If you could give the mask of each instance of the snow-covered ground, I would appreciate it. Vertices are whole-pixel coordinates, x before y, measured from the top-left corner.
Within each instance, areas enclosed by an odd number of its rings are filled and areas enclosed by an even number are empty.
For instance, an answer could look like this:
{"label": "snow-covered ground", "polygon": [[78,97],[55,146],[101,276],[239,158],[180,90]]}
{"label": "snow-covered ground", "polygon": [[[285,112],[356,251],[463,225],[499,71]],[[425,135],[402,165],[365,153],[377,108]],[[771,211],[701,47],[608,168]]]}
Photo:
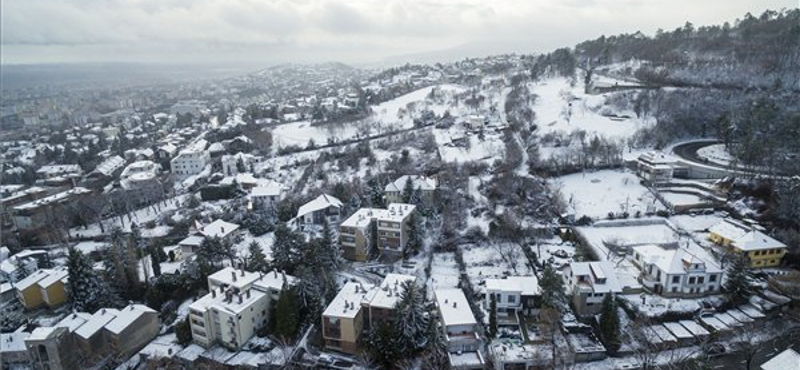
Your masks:
{"label": "snow-covered ground", "polygon": [[652,213],[666,208],[650,192],[647,188],[641,185],[638,176],[626,170],[604,170],[593,172],[586,172],[557,177],[550,181],[560,189],[568,206],[577,217],[584,215],[594,218],[606,218],[609,212],[617,214],[627,211],[631,216],[640,210],[641,214]]}
{"label": "snow-covered ground", "polygon": [[[579,83],[572,87],[567,78],[556,78],[534,83],[530,87],[532,92],[538,96],[534,107],[539,128],[538,134],[542,135],[552,132],[571,132],[575,130],[585,130],[590,137],[595,135],[618,139],[628,138],[638,129],[652,125],[654,121],[650,119],[642,120],[635,117],[635,112],[625,111],[620,111],[606,104],[606,99],[609,94],[590,95],[584,93],[583,84]],[[610,115],[626,115],[634,118],[616,118],[606,117]]]}
{"label": "snow-covered ground", "polygon": [[[132,222],[138,225],[142,231],[142,235],[145,236],[143,224],[150,221],[154,221],[165,212],[176,210],[184,203],[187,195],[179,195],[159,203],[161,207],[160,211],[156,211],[153,205],[135,211],[131,213]],[[90,224],[85,228],[81,227],[75,227],[70,230],[70,234],[75,237],[95,237],[103,234],[99,225],[95,222]],[[106,232],[108,232],[115,227],[119,227],[126,232],[130,232],[131,223],[128,216],[122,216],[123,222],[120,222],[120,217],[114,217],[103,220],[102,222]],[[154,233],[164,232],[162,228]]]}
{"label": "snow-covered ground", "polygon": [[731,155],[726,149],[724,144],[714,144],[699,149],[697,153],[699,157],[704,158],[714,163],[722,165],[729,165],[734,159]]}
{"label": "snow-covered ground", "polygon": [[457,263],[455,260],[455,254],[451,252],[445,253],[437,253],[433,254],[433,258],[431,264],[431,269],[430,278],[428,282],[430,288],[428,293],[432,293],[432,289],[450,288],[454,288],[458,286],[459,280],[459,271]]}
{"label": "snow-covered ground", "polygon": [[468,278],[475,291],[479,291],[481,286],[485,279],[490,278],[501,278],[507,276],[528,276],[534,274],[530,268],[520,245],[512,243],[483,243],[479,245],[469,244],[460,246]]}

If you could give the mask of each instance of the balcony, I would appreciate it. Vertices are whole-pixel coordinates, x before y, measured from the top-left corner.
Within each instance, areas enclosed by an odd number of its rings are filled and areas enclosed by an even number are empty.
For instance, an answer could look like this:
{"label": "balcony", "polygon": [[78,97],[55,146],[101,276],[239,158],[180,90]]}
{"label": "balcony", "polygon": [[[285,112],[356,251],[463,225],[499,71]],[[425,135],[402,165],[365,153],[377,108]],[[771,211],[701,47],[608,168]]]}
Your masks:
{"label": "balcony", "polygon": [[639,282],[646,288],[652,291],[658,290],[657,289],[657,287],[661,285],[661,282],[653,277],[649,275],[644,274],[640,274],[638,278]]}

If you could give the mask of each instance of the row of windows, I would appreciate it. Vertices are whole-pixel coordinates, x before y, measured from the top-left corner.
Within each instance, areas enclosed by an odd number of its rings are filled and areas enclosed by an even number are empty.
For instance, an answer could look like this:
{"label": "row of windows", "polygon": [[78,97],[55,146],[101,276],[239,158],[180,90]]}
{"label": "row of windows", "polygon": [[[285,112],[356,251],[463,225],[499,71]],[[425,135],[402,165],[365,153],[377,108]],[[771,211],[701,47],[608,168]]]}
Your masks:
{"label": "row of windows", "polygon": [[765,250],[752,252],[752,255],[755,256],[768,255],[777,254],[781,253],[782,249],[768,249],[770,250]]}

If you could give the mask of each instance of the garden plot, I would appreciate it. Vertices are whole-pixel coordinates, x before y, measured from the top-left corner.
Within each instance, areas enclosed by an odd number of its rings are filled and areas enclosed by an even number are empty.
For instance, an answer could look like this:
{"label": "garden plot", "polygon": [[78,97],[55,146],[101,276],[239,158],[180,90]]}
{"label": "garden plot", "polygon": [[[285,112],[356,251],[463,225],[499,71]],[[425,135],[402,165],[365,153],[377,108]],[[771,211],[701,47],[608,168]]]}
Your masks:
{"label": "garden plot", "polygon": [[518,276],[533,275],[533,272],[529,265],[521,246],[513,243],[493,243],[481,245],[469,244],[460,246],[467,274],[474,291],[479,291],[480,287],[487,278],[501,278],[507,276]]}
{"label": "garden plot", "polygon": [[557,268],[559,268],[573,261],[576,253],[576,248],[572,243],[563,241],[557,237],[547,240],[541,241],[536,244],[532,244],[528,246],[534,253],[540,263],[547,261]]}
{"label": "garden plot", "polygon": [[431,294],[434,289],[453,288],[458,287],[460,274],[458,265],[455,259],[455,254],[451,252],[445,253],[435,253],[432,258],[431,265],[430,279],[428,281]]}
{"label": "garden plot", "polygon": [[568,206],[577,217],[585,215],[596,219],[607,218],[610,212],[619,215],[627,212],[631,216],[638,214],[649,214],[666,209],[640,181],[636,175],[628,171],[622,170],[604,170],[595,172],[587,172],[562,176],[550,181],[560,190]]}
{"label": "garden plot", "polygon": [[703,302],[707,302],[714,306],[718,306],[724,301],[724,297],[716,295],[699,298],[667,298],[656,295],[648,294],[623,294],[618,296],[625,301],[628,306],[634,310],[645,315],[650,318],[656,318],[664,315],[668,313],[673,314],[691,314],[700,309]]}

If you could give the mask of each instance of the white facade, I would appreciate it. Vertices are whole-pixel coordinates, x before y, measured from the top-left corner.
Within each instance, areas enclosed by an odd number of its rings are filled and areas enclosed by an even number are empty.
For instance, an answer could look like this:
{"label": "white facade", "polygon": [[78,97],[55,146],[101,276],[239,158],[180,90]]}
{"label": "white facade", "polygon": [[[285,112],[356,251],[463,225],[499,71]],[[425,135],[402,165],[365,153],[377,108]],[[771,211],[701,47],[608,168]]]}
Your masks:
{"label": "white facade", "polygon": [[513,311],[519,311],[525,308],[528,314],[532,314],[532,309],[535,304],[533,297],[541,295],[537,276],[510,276],[504,279],[486,279],[485,290],[485,295],[483,304],[486,309],[490,309],[491,305],[491,297],[494,296],[498,313],[498,317],[509,314]]}
{"label": "white facade", "polygon": [[180,152],[176,157],[171,160],[171,170],[174,176],[181,180],[200,173],[204,170],[205,166],[210,163],[210,156],[209,152],[205,150],[207,143],[205,140],[201,140],[191,145],[190,147]]}
{"label": "white facade", "polygon": [[633,248],[634,263],[639,267],[642,272],[640,279],[643,285],[657,294],[668,296],[698,296],[719,293],[723,272],[710,257],[704,257],[693,254],[682,248],[667,248],[656,245],[644,245]]}
{"label": "white facade", "polygon": [[562,272],[562,274],[568,294],[571,295],[576,311],[579,315],[591,315],[599,313],[603,301],[608,294],[613,295],[622,292],[622,288],[619,282],[614,269],[610,262],[574,262],[566,266]]}
{"label": "white facade", "polygon": [[[441,326],[448,349],[451,365],[461,368],[482,368],[484,363],[483,357],[480,351],[482,343],[477,330],[477,322],[462,290],[457,288],[450,288],[446,289],[438,289],[434,291],[438,313],[441,322]],[[465,360],[466,358],[475,359],[475,361],[464,363],[458,360]]]}

